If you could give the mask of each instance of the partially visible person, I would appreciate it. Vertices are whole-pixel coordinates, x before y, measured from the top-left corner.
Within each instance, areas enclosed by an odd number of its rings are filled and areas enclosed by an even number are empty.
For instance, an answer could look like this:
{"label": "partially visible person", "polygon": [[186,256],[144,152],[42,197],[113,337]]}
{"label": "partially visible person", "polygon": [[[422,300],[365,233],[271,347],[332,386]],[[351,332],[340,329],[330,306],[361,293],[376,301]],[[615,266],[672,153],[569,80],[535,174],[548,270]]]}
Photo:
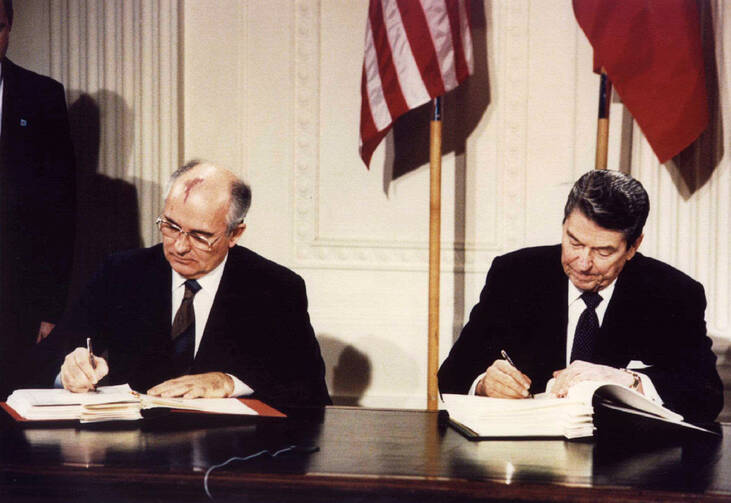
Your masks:
{"label": "partially visible person", "polygon": [[[590,171],[574,184],[565,206],[561,245],[527,248],[494,259],[481,296],[461,334],[438,372],[440,391],[508,398],[525,398],[555,377],[555,383],[547,391],[561,397],[576,383],[588,380],[617,383],[631,388],[694,421],[713,421],[723,407],[723,388],[715,366],[716,359],[707,336],[704,315],[706,301],[702,285],[671,266],[638,253],[649,208],[649,197],[640,183],[628,175],[613,171]],[[504,350],[512,359],[514,367],[500,353]]]}
{"label": "partially visible person", "polygon": [[48,336],[63,312],[65,306],[74,248],[75,222],[75,176],[73,148],[71,143],[64,89],[59,82],[17,66],[6,57],[13,20],[13,5],[11,0],[1,0],[0,5],[0,296],[0,395],[5,396],[20,384],[14,379],[28,362],[24,356],[33,344]]}
{"label": "partially visible person", "polygon": [[[279,407],[320,406],[331,403],[324,379],[324,363],[308,316],[305,284],[300,276],[236,244],[246,228],[244,221],[252,197],[249,187],[229,171],[207,163],[194,161],[177,170],[171,177],[162,214],[157,220],[163,242],[153,247],[114,254],[106,261],[70,314],[59,324],[47,342],[52,349],[58,341],[68,341],[65,358],[54,367],[64,387],[73,392],[85,392],[101,382],[108,384],[129,383],[135,390],[165,397],[213,397],[252,396]],[[91,356],[85,345],[86,337],[91,338],[96,356]]]}

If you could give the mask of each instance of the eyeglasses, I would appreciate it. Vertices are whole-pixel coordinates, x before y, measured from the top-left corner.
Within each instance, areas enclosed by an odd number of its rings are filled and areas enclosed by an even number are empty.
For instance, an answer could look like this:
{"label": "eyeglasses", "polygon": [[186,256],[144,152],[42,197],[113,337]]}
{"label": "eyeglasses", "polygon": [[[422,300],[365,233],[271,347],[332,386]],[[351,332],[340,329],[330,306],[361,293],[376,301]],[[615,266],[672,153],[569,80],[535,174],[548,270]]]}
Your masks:
{"label": "eyeglasses", "polygon": [[156,225],[164,237],[177,241],[181,235],[187,235],[190,240],[191,246],[197,249],[205,251],[210,251],[216,242],[224,233],[219,234],[218,236],[212,239],[213,236],[205,236],[195,231],[183,231],[181,227],[176,224],[169,221],[164,217],[161,216],[156,219]]}

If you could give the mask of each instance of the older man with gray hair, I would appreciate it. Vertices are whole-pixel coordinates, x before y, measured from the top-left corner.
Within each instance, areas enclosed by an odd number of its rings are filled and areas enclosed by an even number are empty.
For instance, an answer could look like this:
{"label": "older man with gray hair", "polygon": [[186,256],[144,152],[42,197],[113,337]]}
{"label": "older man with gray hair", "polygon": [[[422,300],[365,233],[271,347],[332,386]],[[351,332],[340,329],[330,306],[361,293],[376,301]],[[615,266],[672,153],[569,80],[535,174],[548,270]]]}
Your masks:
{"label": "older man with gray hair", "polygon": [[561,245],[528,248],[495,258],[479,300],[461,334],[438,373],[441,392],[474,394],[504,398],[526,398],[553,377],[552,388],[545,390],[561,397],[576,382],[591,380],[618,383],[635,390],[683,415],[687,420],[712,421],[723,406],[722,388],[704,321],[706,301],[702,285],[676,269],[636,252],[643,240],[642,230],[649,212],[649,198],[639,181],[617,171],[590,171],[575,183],[565,205]]}
{"label": "older man with gray hair", "polygon": [[[76,392],[88,391],[101,382],[112,384],[128,382],[134,389],[165,397],[207,397],[254,396],[276,406],[319,406],[331,403],[324,380],[324,366],[308,315],[304,282],[298,275],[236,244],[245,229],[244,219],[252,198],[249,187],[230,172],[205,162],[193,161],[172,174],[163,212],[156,221],[163,242],[154,247],[113,254],[104,264],[73,311],[57,327],[50,340],[68,341],[71,345],[61,367],[60,380],[66,389]],[[90,337],[96,356],[92,356],[83,342]]]}

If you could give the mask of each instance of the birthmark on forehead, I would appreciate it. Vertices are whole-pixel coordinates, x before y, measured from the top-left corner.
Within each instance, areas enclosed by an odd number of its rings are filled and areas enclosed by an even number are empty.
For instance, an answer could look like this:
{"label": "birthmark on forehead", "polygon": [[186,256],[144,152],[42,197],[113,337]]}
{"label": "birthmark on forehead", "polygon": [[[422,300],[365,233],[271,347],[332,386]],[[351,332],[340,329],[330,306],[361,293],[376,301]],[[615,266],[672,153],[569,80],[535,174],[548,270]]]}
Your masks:
{"label": "birthmark on forehead", "polygon": [[185,191],[184,202],[187,202],[187,200],[189,196],[192,189],[197,185],[198,185],[204,181],[203,178],[198,177],[198,178],[193,179],[185,182],[184,187],[185,185]]}

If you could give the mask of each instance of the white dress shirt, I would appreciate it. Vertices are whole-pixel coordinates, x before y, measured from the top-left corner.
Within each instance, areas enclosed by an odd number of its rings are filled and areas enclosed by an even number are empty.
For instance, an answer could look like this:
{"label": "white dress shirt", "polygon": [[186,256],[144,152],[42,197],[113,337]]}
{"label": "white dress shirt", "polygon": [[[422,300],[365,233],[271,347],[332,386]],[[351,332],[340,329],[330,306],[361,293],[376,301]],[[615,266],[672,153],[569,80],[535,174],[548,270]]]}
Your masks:
{"label": "white dress shirt", "polygon": [[[215,268],[206,275],[196,279],[201,288],[193,298],[193,304],[195,316],[195,333],[194,356],[197,354],[220,282],[228,256],[227,254],[223,261]],[[187,279],[172,269],[172,303],[171,326],[174,318],[183,300],[185,289],[184,284]],[[235,376],[228,374],[234,382],[234,390],[231,396],[238,397],[252,394],[254,390]]]}
{"label": "white dress shirt", "polygon": [[[577,323],[582,313],[586,308],[586,303],[580,298],[584,291],[578,289],[567,277],[568,287],[568,318],[566,338],[566,346],[565,363],[567,367],[570,363],[570,359]],[[643,393],[648,398],[660,404],[664,403],[663,402],[649,377],[637,370],[648,367],[643,362],[634,360],[629,363],[627,368],[631,369],[638,374],[642,382]],[[598,292],[603,299],[595,309],[598,319],[600,328],[614,291],[616,283],[616,279],[612,283]],[[475,394],[477,385],[482,378],[484,377],[485,373],[481,373],[473,382],[467,394]]]}

